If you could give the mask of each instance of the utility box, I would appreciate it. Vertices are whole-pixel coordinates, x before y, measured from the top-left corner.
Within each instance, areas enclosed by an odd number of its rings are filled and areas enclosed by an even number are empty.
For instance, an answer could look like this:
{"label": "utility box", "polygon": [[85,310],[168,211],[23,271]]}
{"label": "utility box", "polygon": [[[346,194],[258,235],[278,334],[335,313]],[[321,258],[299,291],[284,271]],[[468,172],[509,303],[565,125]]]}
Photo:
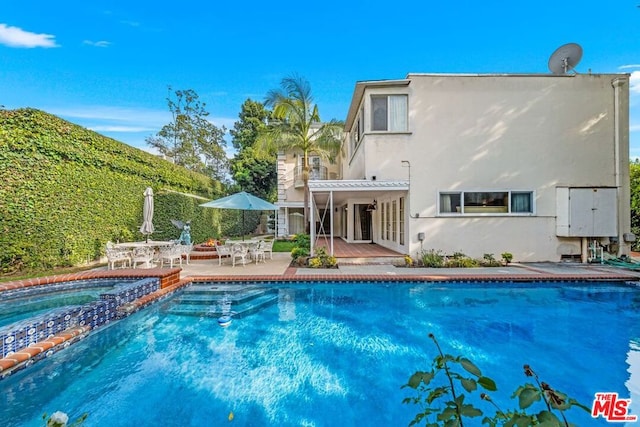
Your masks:
{"label": "utility box", "polygon": [[586,188],[557,187],[556,192],[556,206],[557,210],[556,221],[556,235],[562,237],[610,237],[618,235],[617,224],[617,189],[604,187]]}

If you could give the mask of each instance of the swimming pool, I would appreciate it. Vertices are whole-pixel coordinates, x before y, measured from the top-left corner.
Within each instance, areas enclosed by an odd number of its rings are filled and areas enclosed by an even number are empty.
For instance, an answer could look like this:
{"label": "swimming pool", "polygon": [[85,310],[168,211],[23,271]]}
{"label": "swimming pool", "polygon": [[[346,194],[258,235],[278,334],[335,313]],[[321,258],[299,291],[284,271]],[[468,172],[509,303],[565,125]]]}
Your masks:
{"label": "swimming pool", "polygon": [[[43,412],[65,411],[73,418],[88,412],[87,426],[173,425],[192,426],[225,424],[232,414],[234,426],[264,426],[407,425],[419,408],[401,404],[403,398],[414,393],[401,387],[416,370],[428,369],[437,351],[426,334],[434,332],[446,353],[467,356],[498,384],[498,393],[491,393],[504,409],[517,407],[509,397],[518,386],[530,381],[522,375],[522,364],[530,364],[545,381],[590,407],[595,392],[616,392],[632,401],[632,412],[640,413],[640,289],[633,286],[595,283],[370,283],[354,284],[338,283],[252,284],[247,289],[261,294],[262,304],[251,304],[259,298],[243,298],[237,286],[202,283],[111,325],[71,347],[1,381],[0,419],[12,426],[39,426]],[[226,329],[218,326],[218,314],[207,292],[233,300],[231,310],[241,312]],[[579,425],[608,425],[604,420],[592,420],[588,414],[572,410],[567,417]],[[493,414],[488,405],[477,404],[489,414]]]}

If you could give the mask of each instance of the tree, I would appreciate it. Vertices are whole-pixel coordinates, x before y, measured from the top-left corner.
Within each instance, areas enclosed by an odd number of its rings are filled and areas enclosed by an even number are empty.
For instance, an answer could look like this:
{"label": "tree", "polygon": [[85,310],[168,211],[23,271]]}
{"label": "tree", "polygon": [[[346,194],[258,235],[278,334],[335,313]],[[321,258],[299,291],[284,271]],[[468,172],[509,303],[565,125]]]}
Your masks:
{"label": "tree", "polygon": [[217,180],[222,181],[228,169],[228,163],[224,149],[227,143],[224,139],[225,127],[218,128],[207,119],[209,113],[205,110],[206,104],[200,101],[197,93],[193,89],[173,91],[169,86],[169,94],[167,98],[167,103],[173,119],[171,123],[164,125],[160,131],[153,137],[148,137],[146,141],[148,145],[156,149],[162,154],[170,158],[176,164],[195,171],[208,175]]}
{"label": "tree", "polygon": [[234,123],[234,129],[230,131],[233,146],[239,151],[231,161],[231,173],[234,180],[240,189],[271,201],[275,201],[277,185],[276,153],[267,153],[261,156],[256,154],[254,147],[261,129],[265,127],[265,123],[270,116],[270,112],[261,103],[247,99],[242,106],[239,116],[240,120]]}
{"label": "tree", "polygon": [[239,151],[245,148],[254,146],[261,128],[263,128],[270,117],[271,113],[262,103],[248,99],[241,105],[241,111],[239,115],[239,121],[234,122],[234,129],[230,130],[233,146]]}
{"label": "tree", "polygon": [[266,96],[265,105],[273,109],[272,117],[267,126],[259,132],[258,141],[258,146],[261,151],[272,152],[282,151],[289,152],[297,152],[302,155],[302,175],[304,187],[304,222],[309,228],[309,189],[308,185],[309,177],[309,154],[313,153],[324,159],[333,159],[340,151],[343,122],[333,119],[326,123],[321,123],[318,107],[313,101],[310,85],[304,78],[297,76],[285,77],[281,82],[280,88],[269,91]]}

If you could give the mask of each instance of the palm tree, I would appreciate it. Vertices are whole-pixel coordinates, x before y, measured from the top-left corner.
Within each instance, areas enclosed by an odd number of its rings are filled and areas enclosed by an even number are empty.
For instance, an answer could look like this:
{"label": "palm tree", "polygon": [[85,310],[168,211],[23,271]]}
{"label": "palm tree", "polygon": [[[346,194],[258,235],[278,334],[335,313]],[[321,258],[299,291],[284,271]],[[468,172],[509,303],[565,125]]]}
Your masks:
{"label": "palm tree", "polygon": [[313,103],[310,85],[306,79],[297,76],[283,78],[279,89],[275,89],[268,92],[265,99],[265,106],[272,108],[272,119],[261,132],[258,138],[258,145],[265,151],[274,151],[297,152],[302,154],[302,175],[304,187],[304,222],[309,228],[309,165],[308,158],[311,153],[315,154],[326,160],[335,158],[340,149],[343,122],[334,119],[326,123],[321,123],[317,105]]}

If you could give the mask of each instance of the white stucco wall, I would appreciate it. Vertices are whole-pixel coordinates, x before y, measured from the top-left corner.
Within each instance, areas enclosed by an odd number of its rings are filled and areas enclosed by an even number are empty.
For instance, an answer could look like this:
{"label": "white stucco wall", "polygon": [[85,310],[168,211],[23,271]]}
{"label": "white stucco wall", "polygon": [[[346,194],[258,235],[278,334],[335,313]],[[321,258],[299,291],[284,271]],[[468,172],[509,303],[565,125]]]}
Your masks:
{"label": "white stucco wall", "polygon": [[[628,75],[589,75],[569,76],[533,75],[481,76],[409,75],[410,84],[404,88],[385,88],[378,85],[364,91],[365,115],[371,94],[408,93],[409,126],[408,133],[370,133],[370,120],[365,120],[365,135],[359,148],[350,161],[346,177],[369,179],[374,173],[379,179],[406,179],[409,172],[401,160],[410,160],[411,185],[407,216],[409,251],[413,256],[419,249],[438,249],[448,253],[459,251],[478,258],[485,253],[493,253],[498,259],[501,252],[511,252],[518,261],[559,260],[567,245],[581,245],[581,240],[556,237],[556,187],[619,187],[619,237],[629,230],[628,145]],[[522,190],[535,192],[535,213],[531,216],[443,216],[437,212],[438,192],[451,191],[495,191]],[[616,99],[612,82],[617,79],[622,83]],[[427,233],[422,246],[416,237],[419,232]]]}

